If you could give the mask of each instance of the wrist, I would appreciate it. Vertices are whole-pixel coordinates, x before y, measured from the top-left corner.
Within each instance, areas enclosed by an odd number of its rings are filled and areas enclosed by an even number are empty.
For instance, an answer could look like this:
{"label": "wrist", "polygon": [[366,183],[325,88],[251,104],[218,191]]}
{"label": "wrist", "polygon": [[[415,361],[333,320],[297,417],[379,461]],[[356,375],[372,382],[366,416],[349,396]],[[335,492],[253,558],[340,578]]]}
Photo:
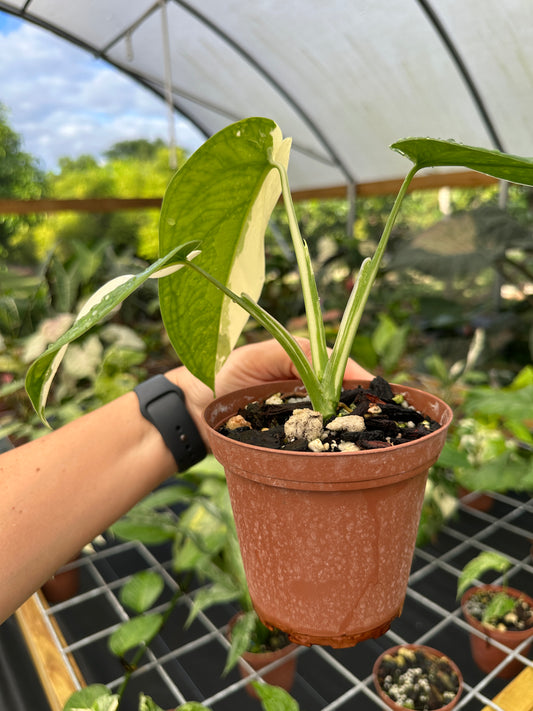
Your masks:
{"label": "wrist", "polygon": [[174,458],[178,471],[184,471],[203,459],[206,454],[206,449],[195,421],[187,409],[184,391],[174,382],[162,375],[158,375],[138,385],[134,390],[137,396],[141,413],[159,432],[167,448]]}

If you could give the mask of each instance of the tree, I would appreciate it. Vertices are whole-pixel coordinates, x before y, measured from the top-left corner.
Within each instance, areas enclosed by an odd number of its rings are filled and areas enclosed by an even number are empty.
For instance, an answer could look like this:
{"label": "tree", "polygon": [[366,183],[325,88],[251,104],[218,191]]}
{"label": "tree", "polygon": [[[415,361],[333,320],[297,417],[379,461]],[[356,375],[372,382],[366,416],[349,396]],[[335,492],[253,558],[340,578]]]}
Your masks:
{"label": "tree", "polygon": [[134,140],[126,140],[115,143],[111,148],[104,152],[104,156],[109,160],[118,160],[134,158],[143,161],[155,159],[159,150],[165,147],[165,143],[162,139],[158,139],[151,141],[144,139],[138,139]]}
{"label": "tree", "polygon": [[[7,108],[0,103],[0,197],[24,199],[39,198],[45,194],[46,184],[44,173],[40,169],[35,158],[22,150],[22,142],[20,136],[8,125]],[[0,215],[0,258],[13,260],[23,258],[32,258],[31,242],[24,239],[28,232],[30,227],[38,221],[37,216],[24,216]]]}

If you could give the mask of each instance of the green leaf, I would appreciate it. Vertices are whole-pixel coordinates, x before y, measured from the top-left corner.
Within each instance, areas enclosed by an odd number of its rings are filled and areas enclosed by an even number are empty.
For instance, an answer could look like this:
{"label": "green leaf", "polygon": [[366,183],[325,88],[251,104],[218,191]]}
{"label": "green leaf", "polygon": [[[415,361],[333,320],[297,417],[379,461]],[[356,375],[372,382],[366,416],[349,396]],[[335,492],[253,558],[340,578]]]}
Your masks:
{"label": "green leaf", "polygon": [[[170,182],[163,200],[160,222],[160,254],[164,254],[185,240],[200,240],[202,253],[196,263],[219,281],[238,294],[245,292],[257,301],[264,281],[264,233],[271,213],[278,200],[281,190],[279,175],[272,165],[272,159],[287,165],[290,141],[282,140],[281,132],[273,121],[263,118],[252,118],[230,125],[212,137],[191,156]],[[213,389],[216,373],[233,348],[249,315],[201,276],[190,268],[164,280],[160,285],[160,303],[164,324],[172,344],[181,360],[195,375]]]}
{"label": "green leaf", "polygon": [[205,706],[198,702],[187,702],[184,704],[179,706],[175,711],[210,711],[208,707]]}
{"label": "green leaf", "polygon": [[199,612],[212,606],[218,604],[231,602],[237,599],[241,594],[241,590],[228,578],[226,584],[219,582],[200,589],[195,595],[193,605],[186,622],[184,626],[188,627],[196,617]]}
{"label": "green leaf", "polygon": [[281,688],[256,681],[252,681],[251,683],[260,699],[263,707],[264,711],[299,711],[299,706],[297,702],[288,692]]}
{"label": "green leaf", "polygon": [[111,533],[121,539],[131,541],[139,541],[147,545],[157,545],[173,539],[177,531],[176,524],[172,515],[161,512],[137,510],[132,510],[127,516],[114,523],[110,528]]}
{"label": "green leaf", "polygon": [[139,705],[138,707],[139,711],[163,711],[163,709],[154,702],[152,698],[148,696],[141,692],[139,699]]}
{"label": "green leaf", "polygon": [[511,490],[520,491],[527,491],[533,489],[533,458],[519,456],[515,451],[507,451],[478,465],[455,469],[455,478],[462,486],[472,491],[481,490],[500,492]]}
{"label": "green leaf", "polygon": [[511,564],[509,560],[502,555],[494,551],[484,551],[466,564],[458,579],[457,592],[457,597],[460,597],[465,590],[472,585],[475,580],[479,580],[484,573],[489,570],[493,570],[503,573],[509,568]]}
{"label": "green leaf", "polygon": [[163,620],[162,614],[150,614],[143,616],[134,618],[124,623],[113,633],[109,639],[109,645],[110,651],[119,657],[123,657],[126,652],[141,645],[148,645],[158,632],[161,627]]}
{"label": "green leaf", "polygon": [[506,419],[524,419],[533,417],[533,383],[518,390],[497,389],[489,388],[475,388],[468,392],[464,405],[465,413],[469,415],[479,413],[485,415],[497,415]]}
{"label": "green leaf", "polygon": [[225,544],[228,534],[228,528],[220,513],[206,501],[198,499],[182,514],[179,525],[180,531],[187,538],[181,549],[176,555],[174,561],[176,568],[182,570],[194,568],[198,559],[207,556],[212,557],[218,553]]}
{"label": "green leaf", "polygon": [[517,601],[502,591],[494,595],[484,610],[482,617],[482,621],[485,623],[491,623],[504,617],[508,613],[514,610]]}
{"label": "green leaf", "polygon": [[152,606],[161,594],[164,588],[164,582],[162,577],[154,571],[145,570],[137,573],[123,586],[120,592],[120,599],[123,604],[139,614],[144,612]]}
{"label": "green leaf", "polygon": [[192,494],[187,487],[180,484],[164,486],[151,493],[134,507],[133,511],[141,511],[153,509],[163,509],[178,503],[186,502],[190,501]]}
{"label": "green leaf", "polygon": [[231,631],[231,645],[223,673],[226,674],[234,667],[238,660],[247,650],[258,619],[255,611],[250,611],[242,614],[237,620]]}
{"label": "green leaf", "polygon": [[530,186],[533,185],[533,159],[521,157],[492,150],[460,144],[455,142],[428,138],[406,138],[392,144],[391,148],[408,158],[413,162],[418,170],[430,167],[463,167],[489,175],[496,178]]}
{"label": "green leaf", "polygon": [[69,698],[64,707],[63,711],[114,711],[118,705],[118,696],[114,695],[106,686],[99,684],[93,684],[74,692]]}
{"label": "green leaf", "polygon": [[149,278],[154,277],[159,273],[166,274],[164,270],[171,269],[187,261],[187,257],[198,244],[189,242],[176,247],[138,275],[123,275],[112,280],[99,289],[84,306],[72,327],[58,339],[40,356],[31,365],[26,376],[26,390],[37,413],[43,422],[47,424],[44,411],[48,394],[53,378],[70,343],[85,333],[109,314],[118,305]]}

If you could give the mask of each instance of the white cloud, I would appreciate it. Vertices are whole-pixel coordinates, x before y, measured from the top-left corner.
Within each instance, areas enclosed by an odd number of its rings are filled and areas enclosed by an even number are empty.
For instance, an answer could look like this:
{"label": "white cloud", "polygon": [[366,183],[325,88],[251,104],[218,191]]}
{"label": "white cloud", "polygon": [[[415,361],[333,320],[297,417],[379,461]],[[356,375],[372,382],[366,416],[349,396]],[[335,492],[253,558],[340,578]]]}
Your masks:
{"label": "white cloud", "polygon": [[[79,48],[29,23],[10,21],[4,28],[5,35],[0,22],[0,102],[7,107],[9,124],[23,139],[24,149],[39,159],[43,167],[52,170],[56,168],[58,158],[65,156],[73,158],[83,154],[99,155],[117,141],[140,138],[168,140],[168,115],[164,102],[126,76]],[[175,116],[175,129],[178,145],[193,151],[200,143],[201,138],[190,122]]]}

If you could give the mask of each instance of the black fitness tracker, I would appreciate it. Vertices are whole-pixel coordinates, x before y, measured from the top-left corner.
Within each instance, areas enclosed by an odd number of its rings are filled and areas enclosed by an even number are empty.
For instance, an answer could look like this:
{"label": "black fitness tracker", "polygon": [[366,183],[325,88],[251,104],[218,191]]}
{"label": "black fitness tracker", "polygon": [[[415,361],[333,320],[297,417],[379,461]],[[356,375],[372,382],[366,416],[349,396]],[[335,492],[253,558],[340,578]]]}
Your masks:
{"label": "black fitness tracker", "polygon": [[191,417],[186,408],[184,392],[171,382],[163,375],[157,375],[135,387],[134,390],[138,398],[142,415],[158,429],[167,447],[174,457],[179,471],[184,471],[204,458],[207,453],[204,443]]}

